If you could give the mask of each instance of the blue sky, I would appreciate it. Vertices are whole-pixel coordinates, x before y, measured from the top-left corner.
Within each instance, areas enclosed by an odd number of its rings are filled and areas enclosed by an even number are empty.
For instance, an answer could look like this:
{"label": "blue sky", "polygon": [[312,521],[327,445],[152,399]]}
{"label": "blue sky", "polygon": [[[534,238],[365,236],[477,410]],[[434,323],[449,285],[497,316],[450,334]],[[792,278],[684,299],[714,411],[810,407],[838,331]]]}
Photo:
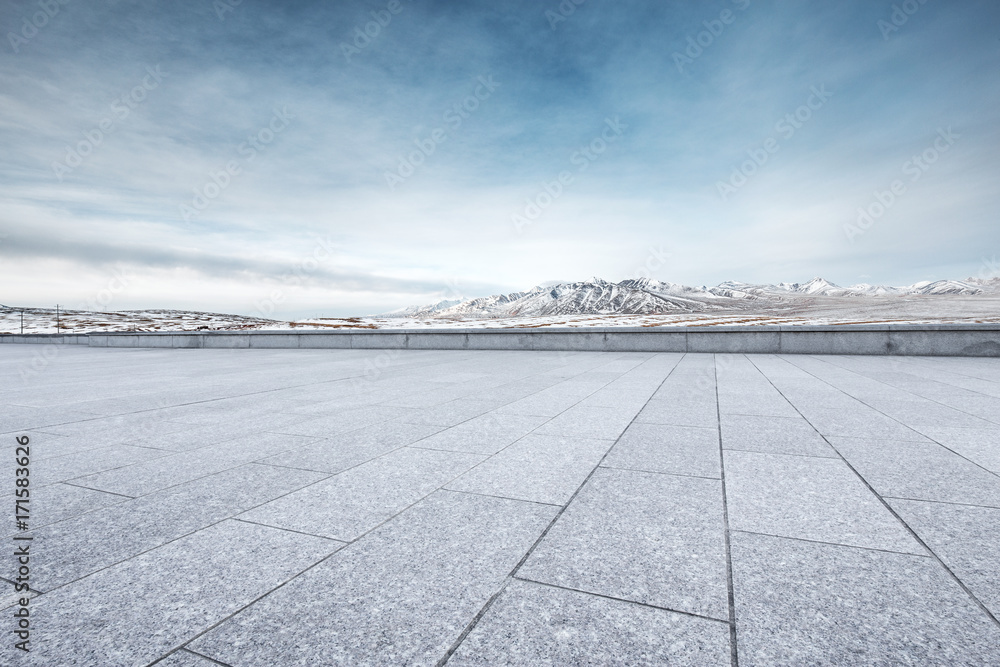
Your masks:
{"label": "blue sky", "polygon": [[1000,248],[1000,123],[1000,6],[994,1],[697,2],[564,0],[461,2],[411,0],[331,3],[204,0],[185,2],[4,2],[0,15],[0,302],[8,305],[97,304],[106,309],[181,308],[292,317],[368,314],[419,303],[524,289],[546,281],[645,276],[681,283],[804,281],[818,275],[838,283],[901,283],[981,275]]}

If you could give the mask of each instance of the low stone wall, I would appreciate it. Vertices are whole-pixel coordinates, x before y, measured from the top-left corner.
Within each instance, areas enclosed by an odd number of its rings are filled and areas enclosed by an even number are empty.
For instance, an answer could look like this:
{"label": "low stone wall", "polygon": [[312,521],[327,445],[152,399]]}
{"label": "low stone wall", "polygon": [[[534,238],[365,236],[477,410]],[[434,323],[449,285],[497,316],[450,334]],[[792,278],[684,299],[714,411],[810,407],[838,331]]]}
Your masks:
{"label": "low stone wall", "polygon": [[386,330],[117,333],[43,335],[39,334],[0,335],[0,344],[74,344],[95,347],[168,348],[360,349],[618,351],[659,352],[884,355],[911,355],[1000,357],[1000,325],[879,325],[722,327],[492,329]]}

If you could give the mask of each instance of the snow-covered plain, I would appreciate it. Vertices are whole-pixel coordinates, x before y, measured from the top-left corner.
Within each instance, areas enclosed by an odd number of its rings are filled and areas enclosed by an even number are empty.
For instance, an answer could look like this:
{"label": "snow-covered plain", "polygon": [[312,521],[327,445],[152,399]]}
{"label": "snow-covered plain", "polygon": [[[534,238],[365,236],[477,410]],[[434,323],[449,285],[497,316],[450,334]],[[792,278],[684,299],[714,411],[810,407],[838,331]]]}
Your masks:
{"label": "snow-covered plain", "polygon": [[1000,323],[1000,278],[928,282],[902,287],[859,285],[843,288],[818,278],[803,284],[754,285],[736,282],[697,288],[645,279],[626,280],[616,283],[596,279],[560,284],[509,294],[407,308],[378,316],[306,319],[291,322],[236,315],[168,310],[144,310],[100,312],[49,309],[0,307],[0,333],[21,333],[31,333],[79,333],[145,331],[282,330],[474,328],[637,327],[803,325],[834,325],[894,323]]}

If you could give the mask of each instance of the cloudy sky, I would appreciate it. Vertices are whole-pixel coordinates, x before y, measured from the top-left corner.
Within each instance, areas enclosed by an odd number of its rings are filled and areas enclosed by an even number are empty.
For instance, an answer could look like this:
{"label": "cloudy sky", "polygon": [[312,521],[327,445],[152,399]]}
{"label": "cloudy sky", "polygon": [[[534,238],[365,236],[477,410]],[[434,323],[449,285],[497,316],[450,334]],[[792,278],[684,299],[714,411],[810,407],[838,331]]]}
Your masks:
{"label": "cloudy sky", "polygon": [[803,281],[818,275],[840,284],[899,283],[977,275],[1000,250],[1000,122],[1000,5],[994,0],[881,2],[589,0],[266,2],[262,0],[195,0],[179,3],[119,0],[13,0],[0,6],[0,304],[33,306],[93,304],[102,293],[104,309],[180,308],[286,317],[370,314],[408,305],[522,289],[547,281],[644,276],[688,284]]}

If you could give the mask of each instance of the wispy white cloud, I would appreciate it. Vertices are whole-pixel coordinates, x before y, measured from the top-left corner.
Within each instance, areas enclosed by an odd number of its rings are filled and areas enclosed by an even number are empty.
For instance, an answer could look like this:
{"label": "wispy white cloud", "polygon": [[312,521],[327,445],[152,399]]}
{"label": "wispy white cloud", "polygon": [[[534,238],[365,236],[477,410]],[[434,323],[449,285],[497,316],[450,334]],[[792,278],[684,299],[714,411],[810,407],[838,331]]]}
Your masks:
{"label": "wispy white cloud", "polygon": [[[552,278],[625,277],[643,264],[651,246],[672,250],[656,277],[698,285],[729,279],[771,281],[826,276],[834,281],[906,282],[975,273],[984,249],[999,246],[1000,168],[992,153],[1000,138],[992,111],[1000,100],[995,2],[929,3],[887,41],[876,26],[892,6],[851,1],[832,7],[756,1],[586,3],[552,31],[543,2],[403,2],[404,10],[349,62],[340,47],[381,3],[241,2],[220,21],[209,3],[183,7],[139,0],[98,5],[72,3],[17,51],[0,49],[0,233],[0,302],[53,301],[101,288],[111,267],[126,265],[138,275],[116,304],[249,311],[279,283],[287,289],[277,315],[370,313],[441,297],[460,284],[465,295],[525,288]],[[842,228],[944,126],[953,126],[963,137],[871,230],[851,244]],[[716,185],[777,130],[775,124],[823,84],[834,94],[731,198],[721,201]],[[574,169],[574,183],[523,233],[516,232],[510,217],[565,169]],[[738,17],[681,73],[672,55],[726,8]],[[572,156],[596,137],[608,117],[620,117],[629,129],[585,170],[577,172]],[[449,130],[430,156],[394,191],[384,177],[440,126]],[[475,92],[480,77],[493,77],[499,86],[454,128],[446,115]],[[283,279],[312,254],[317,238],[338,249],[300,285]],[[238,167],[203,210],[184,215],[197,190],[204,194],[231,163]],[[293,117],[249,159],[248,139],[265,133],[277,108]],[[0,8],[0,25],[18,25],[36,5],[18,0]],[[52,167],[88,141],[94,144],[78,165],[60,174]],[[107,118],[113,124],[98,143],[91,140]],[[150,88],[149,68],[160,68],[163,79]]]}

